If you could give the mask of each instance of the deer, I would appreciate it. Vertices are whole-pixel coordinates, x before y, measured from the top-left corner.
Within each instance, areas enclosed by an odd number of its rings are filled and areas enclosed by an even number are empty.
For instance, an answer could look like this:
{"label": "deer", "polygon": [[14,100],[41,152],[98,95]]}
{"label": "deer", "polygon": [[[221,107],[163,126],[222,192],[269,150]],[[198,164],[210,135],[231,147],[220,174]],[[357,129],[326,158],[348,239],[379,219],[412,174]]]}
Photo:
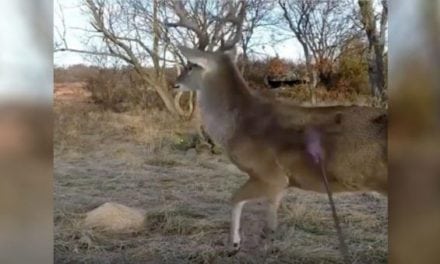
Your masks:
{"label": "deer", "polygon": [[[248,175],[248,179],[231,197],[232,206],[230,234],[233,250],[239,250],[241,241],[240,232],[240,220],[243,207],[246,203],[258,199],[267,199],[268,205],[263,233],[269,235],[274,233],[278,225],[277,212],[287,187],[293,187],[316,192],[325,192],[319,169],[314,163],[310,148],[322,148],[329,185],[333,192],[375,191],[387,195],[387,114],[385,109],[363,106],[345,106],[303,107],[278,99],[264,98],[252,92],[235,64],[236,53],[235,49],[207,52],[179,45],[179,50],[189,63],[177,78],[174,87],[183,91],[196,91],[198,96],[197,101],[201,113],[201,120],[208,134],[222,147],[232,163]],[[314,142],[308,142],[315,134],[320,136],[319,146]]]}

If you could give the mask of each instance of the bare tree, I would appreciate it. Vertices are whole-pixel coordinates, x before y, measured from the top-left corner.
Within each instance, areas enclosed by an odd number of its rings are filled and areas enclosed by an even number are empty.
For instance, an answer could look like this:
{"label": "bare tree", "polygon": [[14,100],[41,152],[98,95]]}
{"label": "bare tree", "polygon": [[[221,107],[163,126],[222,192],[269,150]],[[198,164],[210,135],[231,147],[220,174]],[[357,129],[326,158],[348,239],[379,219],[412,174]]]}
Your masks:
{"label": "bare tree", "polygon": [[269,11],[274,6],[273,1],[266,0],[230,1],[216,1],[201,0],[197,1],[169,1],[168,5],[172,14],[178,18],[176,22],[166,22],[166,26],[176,29],[182,39],[173,39],[178,42],[182,41],[184,37],[193,46],[201,50],[212,51],[218,49],[228,49],[240,43],[243,51],[243,58],[247,59],[250,45],[256,29],[264,26],[271,25]]}
{"label": "bare tree", "polygon": [[305,58],[307,70],[310,81],[310,90],[313,91],[318,81],[317,76],[323,84],[327,86],[330,84],[333,64],[338,57],[343,46],[350,39],[356,37],[356,27],[352,22],[347,11],[350,3],[346,1],[321,1],[299,0],[278,0],[284,20],[298,41],[302,46]]}
{"label": "bare tree", "polygon": [[243,32],[241,42],[241,46],[243,53],[243,60],[248,61],[250,48],[255,45],[262,45],[261,40],[254,40],[255,31],[261,28],[266,27],[272,26],[276,23],[271,13],[276,4],[272,1],[268,0],[249,0],[247,3],[246,13],[243,25]]}
{"label": "bare tree", "polygon": [[192,43],[200,50],[213,51],[217,49],[226,50],[235,46],[241,39],[246,8],[246,2],[242,0],[238,1],[216,1],[201,0],[197,1],[168,1],[168,7],[177,18],[177,22],[170,22],[171,18],[167,18],[166,26],[178,29],[185,29],[186,35],[190,37]]}
{"label": "bare tree", "polygon": [[[385,89],[385,58],[384,53],[388,16],[388,5],[387,0],[381,0],[382,10],[381,15],[376,15],[373,6],[373,1],[369,0],[358,0],[360,10],[361,22],[363,24],[366,35],[368,39],[369,45],[368,53],[369,75],[371,89],[374,96],[379,98],[382,97]],[[377,27],[378,18],[379,20],[379,30]]]}
{"label": "bare tree", "polygon": [[[267,11],[270,1],[264,0],[250,0],[251,6],[244,0],[234,1],[211,1],[207,0],[191,1],[187,0],[179,1],[165,0],[167,1],[118,0],[110,2],[102,0],[83,0],[83,12],[90,17],[90,28],[82,28],[87,44],[85,49],[77,49],[69,46],[65,38],[66,31],[57,30],[59,40],[55,42],[55,51],[65,51],[78,52],[95,56],[104,56],[120,60],[133,67],[142,78],[144,82],[145,89],[154,89],[159,95],[167,109],[171,112],[180,115],[188,116],[195,109],[191,103],[188,107],[188,111],[184,111],[180,105],[181,93],[175,94],[169,90],[165,78],[165,67],[170,64],[184,63],[176,49],[177,44],[190,44],[202,50],[210,51],[230,49],[239,43],[243,43],[243,50],[247,53],[255,28],[262,25],[263,18],[267,15]],[[246,14],[248,6],[250,14]],[[153,70],[147,70],[152,66]],[[193,98],[190,102],[194,102]]]}
{"label": "bare tree", "polygon": [[[145,89],[153,89],[158,93],[164,104],[167,110],[174,114],[183,114],[181,109],[175,105],[172,92],[169,90],[165,76],[165,68],[167,63],[175,61],[166,54],[169,47],[169,42],[165,41],[166,29],[163,25],[161,20],[162,12],[164,8],[162,1],[156,0],[151,1],[133,0],[119,0],[110,2],[101,0],[84,0],[83,10],[90,18],[90,22],[91,28],[81,29],[87,37],[87,41],[88,45],[86,49],[80,49],[70,48],[65,40],[59,41],[55,51],[65,51],[78,52],[98,56],[104,56],[113,57],[123,61],[127,64],[132,66],[142,79]],[[147,69],[152,66],[153,70]]]}

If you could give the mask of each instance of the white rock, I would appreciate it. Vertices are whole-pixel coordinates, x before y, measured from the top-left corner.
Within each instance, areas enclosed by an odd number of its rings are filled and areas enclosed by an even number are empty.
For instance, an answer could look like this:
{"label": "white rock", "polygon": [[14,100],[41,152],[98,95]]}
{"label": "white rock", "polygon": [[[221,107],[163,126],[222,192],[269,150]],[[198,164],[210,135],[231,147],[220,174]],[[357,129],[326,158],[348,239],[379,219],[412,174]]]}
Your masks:
{"label": "white rock", "polygon": [[145,221],[145,211],[140,209],[131,208],[121,204],[110,202],[108,202],[87,213],[84,223],[86,227],[93,228],[115,233],[127,233],[139,231],[144,227]]}

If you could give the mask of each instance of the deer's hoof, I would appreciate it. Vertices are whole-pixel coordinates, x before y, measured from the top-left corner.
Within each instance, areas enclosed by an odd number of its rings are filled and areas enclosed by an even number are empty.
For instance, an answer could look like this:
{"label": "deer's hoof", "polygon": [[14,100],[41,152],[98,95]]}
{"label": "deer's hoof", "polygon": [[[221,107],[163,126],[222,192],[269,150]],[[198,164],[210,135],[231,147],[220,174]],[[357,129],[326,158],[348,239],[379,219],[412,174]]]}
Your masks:
{"label": "deer's hoof", "polygon": [[228,254],[229,257],[231,257],[237,254],[240,250],[240,243],[233,243],[232,246],[232,248]]}

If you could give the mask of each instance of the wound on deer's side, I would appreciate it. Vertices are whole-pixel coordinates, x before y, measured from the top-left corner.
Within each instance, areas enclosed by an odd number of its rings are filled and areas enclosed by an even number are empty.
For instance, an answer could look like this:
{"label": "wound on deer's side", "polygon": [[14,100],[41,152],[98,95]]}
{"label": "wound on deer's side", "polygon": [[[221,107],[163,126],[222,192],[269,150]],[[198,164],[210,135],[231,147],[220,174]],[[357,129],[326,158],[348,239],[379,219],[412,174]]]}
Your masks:
{"label": "wound on deer's side", "polygon": [[324,151],[322,146],[321,137],[322,137],[321,133],[318,129],[314,128],[307,128],[305,131],[305,138],[306,152],[312,157],[313,161],[317,164],[323,161],[324,157]]}

